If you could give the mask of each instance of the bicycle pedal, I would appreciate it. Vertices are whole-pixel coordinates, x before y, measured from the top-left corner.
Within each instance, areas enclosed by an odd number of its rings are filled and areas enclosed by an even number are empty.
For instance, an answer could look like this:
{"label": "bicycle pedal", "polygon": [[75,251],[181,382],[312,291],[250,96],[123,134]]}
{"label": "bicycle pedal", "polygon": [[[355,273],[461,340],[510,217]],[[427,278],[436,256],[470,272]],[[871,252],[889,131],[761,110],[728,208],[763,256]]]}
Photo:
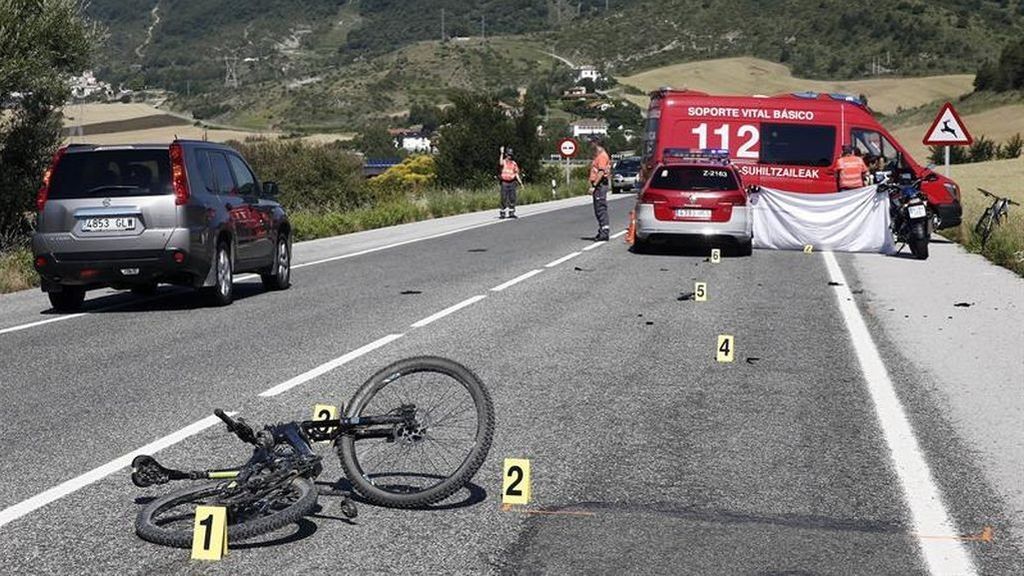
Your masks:
{"label": "bicycle pedal", "polygon": [[347,518],[352,519],[358,517],[358,510],[354,502],[350,499],[346,497],[339,503],[339,507],[342,514]]}

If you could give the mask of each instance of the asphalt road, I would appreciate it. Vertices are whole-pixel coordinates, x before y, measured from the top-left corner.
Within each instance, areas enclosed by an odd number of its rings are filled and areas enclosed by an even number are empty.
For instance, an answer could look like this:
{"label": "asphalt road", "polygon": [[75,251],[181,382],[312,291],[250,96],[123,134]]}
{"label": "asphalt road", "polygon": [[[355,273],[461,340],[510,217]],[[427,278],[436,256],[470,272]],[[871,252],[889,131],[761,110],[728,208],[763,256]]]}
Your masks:
{"label": "asphalt road", "polygon": [[[4,458],[0,459],[0,571],[13,574],[400,573],[937,574],[961,553],[977,574],[1024,574],[1021,550],[1021,423],[1018,413],[1024,369],[1016,333],[1020,307],[1004,308],[993,324],[947,302],[935,301],[937,326],[922,319],[932,308],[914,309],[913,289],[945,290],[925,277],[941,265],[882,257],[755,251],[754,256],[707,263],[704,250],[632,255],[621,239],[596,246],[580,238],[593,233],[593,212],[578,200],[524,209],[519,221],[496,222],[492,214],[472,215],[299,245],[291,290],[266,294],[252,278],[238,283],[233,306],[201,309],[188,291],[166,288],[153,300],[106,292],[91,295],[85,315],[54,321],[43,296],[32,291],[0,298],[0,417]],[[486,382],[494,398],[498,426],[490,454],[471,487],[433,510],[401,511],[363,504],[355,521],[342,519],[333,493],[320,496],[321,510],[298,526],[254,543],[233,543],[227,559],[217,563],[190,562],[188,551],[158,547],[136,538],[132,523],[140,504],[164,490],[134,488],[117,459],[209,417],[215,407],[236,411],[255,424],[307,417],[314,404],[346,402],[362,380],[390,361],[417,354],[446,355],[471,367]],[[218,424],[171,442],[157,456],[171,466],[196,469],[240,462],[247,450]],[[501,510],[501,463],[506,456],[531,459],[534,501],[525,508]],[[372,342],[380,347],[273,396],[259,395]],[[885,403],[864,352],[877,349],[898,401]],[[995,281],[1013,304],[1021,280],[999,276],[972,293],[984,303]],[[968,393],[951,382],[951,364],[968,366],[982,364]],[[716,337],[736,336],[736,362],[715,362]],[[678,300],[698,280],[709,283],[709,302]],[[420,328],[411,325],[475,296],[487,296]],[[866,344],[848,327],[851,313],[863,319],[875,345]],[[947,531],[922,534],[936,510],[948,515]],[[612,201],[613,222],[624,223],[630,200]],[[957,266],[968,266],[954,247],[934,246]],[[965,326],[981,338],[949,339],[938,328],[958,332]],[[891,429],[903,415],[912,429],[911,442]],[[330,453],[323,488],[342,473]],[[532,270],[542,271],[500,291],[491,290]],[[992,330],[1003,340],[995,351],[982,344]],[[55,499],[52,488],[66,482],[67,494]],[[838,287],[830,258],[846,277]],[[924,461],[925,475],[913,466],[915,453]]]}

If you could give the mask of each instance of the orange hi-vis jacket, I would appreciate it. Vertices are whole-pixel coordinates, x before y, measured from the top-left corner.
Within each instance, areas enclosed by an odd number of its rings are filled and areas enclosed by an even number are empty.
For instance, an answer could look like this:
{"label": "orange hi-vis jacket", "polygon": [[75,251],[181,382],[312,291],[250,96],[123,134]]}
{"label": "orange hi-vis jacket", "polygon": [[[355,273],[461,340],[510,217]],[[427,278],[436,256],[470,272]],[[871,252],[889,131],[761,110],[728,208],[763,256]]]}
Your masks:
{"label": "orange hi-vis jacket", "polygon": [[519,168],[516,162],[512,160],[504,160],[502,163],[502,167],[500,175],[500,179],[505,182],[510,182],[515,181],[519,173]]}
{"label": "orange hi-vis jacket", "polygon": [[868,168],[862,159],[857,156],[842,156],[836,160],[836,169],[839,175],[839,189],[852,189],[859,188],[864,186],[864,174],[868,173]]}
{"label": "orange hi-vis jacket", "polygon": [[592,185],[598,184],[602,179],[609,176],[611,163],[610,158],[607,152],[602,150],[597,155],[593,160],[590,168],[589,181]]}

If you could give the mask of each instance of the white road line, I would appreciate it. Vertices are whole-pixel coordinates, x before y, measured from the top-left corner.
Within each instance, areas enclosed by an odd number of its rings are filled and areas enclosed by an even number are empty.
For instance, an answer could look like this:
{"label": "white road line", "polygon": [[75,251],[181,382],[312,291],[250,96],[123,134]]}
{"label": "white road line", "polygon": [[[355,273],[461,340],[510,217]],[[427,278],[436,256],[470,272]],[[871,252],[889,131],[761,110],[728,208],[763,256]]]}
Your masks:
{"label": "white road line", "polygon": [[[155,453],[179,442],[206,429],[221,421],[215,416],[209,416],[175,432],[58,485],[28,499],[0,511],[0,527],[5,525],[42,507],[131,465],[132,460],[138,455]],[[233,416],[238,412],[229,412]]]}
{"label": "white road line", "polygon": [[434,239],[498,223],[502,221],[488,221],[485,222],[428,236],[412,239],[351,253],[300,264],[296,264],[292,266],[292,270],[301,268],[355,257],[363,255],[406,245],[417,242]]}
{"label": "white road line", "polygon": [[58,316],[44,320],[2,329],[0,329],[0,335],[27,329],[43,325],[77,318],[85,315],[88,313],[75,313],[77,314],[64,315]]}
{"label": "white road line", "polygon": [[542,269],[535,269],[497,286],[491,289],[491,291],[498,292],[502,291],[516,284],[526,280],[542,272]]}
{"label": "white road line", "polygon": [[546,268],[551,268],[563,263],[581,254],[582,252],[577,251],[556,260],[545,265]]}
{"label": "white road line", "polygon": [[272,397],[280,394],[339,367],[355,359],[402,337],[405,334],[390,334],[335,359],[325,363],[260,393],[259,397]]}
{"label": "white road line", "polygon": [[595,242],[592,244],[588,246],[583,248],[583,251],[589,251],[598,248],[607,244],[609,242],[605,241],[601,241],[599,242]]}
{"label": "white road line", "polygon": [[960,541],[955,538],[958,534],[943,502],[942,497],[900,402],[882,358],[855,303],[842,271],[832,253],[824,252],[824,258],[831,280],[840,284],[835,288],[838,303],[857,355],[884,436],[911,515],[921,552],[929,569],[932,574],[953,574],[968,576],[977,574],[971,558]]}
{"label": "white road line", "polygon": [[416,328],[421,328],[437,320],[482,300],[486,298],[486,295],[477,295],[425,318],[412,324],[411,327]]}
{"label": "white road line", "polygon": [[616,239],[626,234],[627,230],[623,230],[610,236],[610,239]]}

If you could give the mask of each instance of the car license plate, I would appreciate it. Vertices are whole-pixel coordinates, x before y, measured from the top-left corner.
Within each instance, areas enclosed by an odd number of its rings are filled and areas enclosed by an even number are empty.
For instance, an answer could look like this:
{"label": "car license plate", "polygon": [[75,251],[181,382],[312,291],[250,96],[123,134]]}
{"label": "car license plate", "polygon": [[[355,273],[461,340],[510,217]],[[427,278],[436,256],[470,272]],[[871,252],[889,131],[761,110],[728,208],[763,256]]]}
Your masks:
{"label": "car license plate", "polygon": [[908,208],[908,212],[909,218],[913,219],[926,217],[926,207],[923,205],[917,204],[919,205],[910,205]]}
{"label": "car license plate", "polygon": [[709,220],[711,216],[711,210],[705,209],[675,209],[675,218],[685,218],[692,219]]}
{"label": "car license plate", "polygon": [[111,231],[127,231],[136,229],[136,219],[133,217],[102,217],[98,218],[88,218],[83,221],[82,230],[88,232]]}

